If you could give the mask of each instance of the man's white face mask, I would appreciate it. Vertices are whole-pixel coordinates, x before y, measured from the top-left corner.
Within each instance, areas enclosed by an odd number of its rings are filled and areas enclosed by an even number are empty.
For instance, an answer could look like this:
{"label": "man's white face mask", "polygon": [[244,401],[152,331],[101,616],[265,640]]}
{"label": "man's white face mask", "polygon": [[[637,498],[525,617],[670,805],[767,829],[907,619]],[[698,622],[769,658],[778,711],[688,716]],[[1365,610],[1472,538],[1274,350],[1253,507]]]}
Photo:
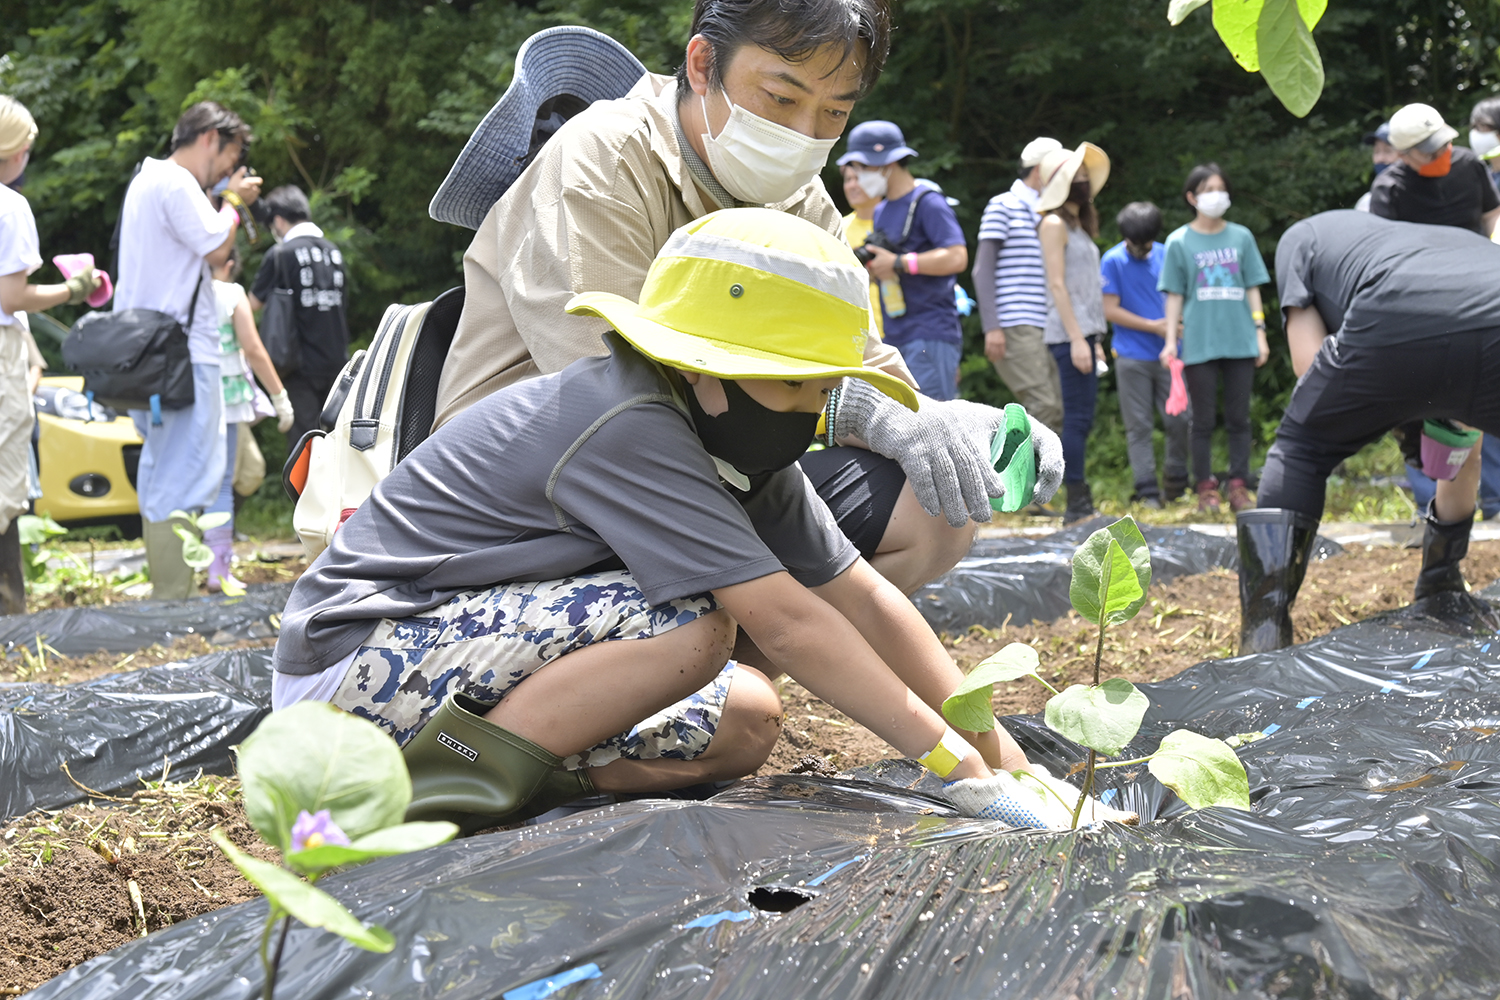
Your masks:
{"label": "man's white face mask", "polygon": [[[716,178],[730,194],[741,201],[763,205],[782,201],[792,196],[822,170],[837,139],[817,140],[753,114],[733,104],[725,92],[724,99],[731,109],[728,120],[717,137],[707,132],[703,135],[709,167]],[[704,97],[700,97],[706,128],[709,120]]]}

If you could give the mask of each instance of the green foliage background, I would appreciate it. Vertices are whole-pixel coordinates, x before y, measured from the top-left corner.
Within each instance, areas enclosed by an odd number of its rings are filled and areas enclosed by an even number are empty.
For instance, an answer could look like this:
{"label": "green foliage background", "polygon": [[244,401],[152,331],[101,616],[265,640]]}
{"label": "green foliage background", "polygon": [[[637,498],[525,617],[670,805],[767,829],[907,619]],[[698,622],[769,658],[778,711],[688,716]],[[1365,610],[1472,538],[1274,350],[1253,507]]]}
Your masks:
{"label": "green foliage background", "polygon": [[[102,261],[132,165],[145,155],[164,155],[171,126],[184,106],[215,97],[244,115],[258,135],[250,160],[271,186],[296,182],[312,193],[315,219],[344,247],[351,267],[351,322],[355,338],[368,337],[387,303],[422,301],[461,281],[460,259],[470,233],[429,219],[425,207],[468,135],[509,81],[518,44],[537,29],[562,22],[590,24],[625,42],[653,70],[669,72],[682,57],[691,0],[439,0],[426,4],[380,0],[0,0],[0,88],[27,103],[41,125],[25,191],[37,215],[44,255],[88,250]],[[959,221],[973,235],[987,199],[1010,185],[1020,147],[1037,134],[1098,143],[1113,157],[1113,173],[1099,200],[1106,247],[1117,239],[1112,216],[1129,200],[1152,199],[1163,208],[1169,230],[1190,218],[1179,185],[1193,163],[1213,159],[1225,167],[1235,190],[1231,218],[1254,230],[1269,264],[1280,232],[1300,217],[1353,204],[1372,176],[1360,135],[1408,100],[1430,102],[1462,130],[1473,102],[1500,89],[1500,4],[1437,0],[1335,0],[1314,33],[1327,70],[1327,88],[1312,115],[1299,121],[1282,109],[1260,77],[1237,68],[1202,9],[1177,28],[1167,26],[1165,0],[894,0],[894,49],[880,84],[853,117],[895,119],[922,155],[914,166],[960,200]],[[1129,493],[1129,475],[1112,379],[1105,378],[1089,476],[1106,495]],[[1293,381],[1274,310],[1269,309],[1274,360],[1258,373],[1254,417],[1259,448],[1268,442]],[[969,320],[963,394],[995,404],[1010,398],[980,351],[977,317]],[[275,470],[279,435],[260,435]],[[249,278],[267,241],[246,254]],[[839,199],[838,177],[831,168],[824,179]]]}

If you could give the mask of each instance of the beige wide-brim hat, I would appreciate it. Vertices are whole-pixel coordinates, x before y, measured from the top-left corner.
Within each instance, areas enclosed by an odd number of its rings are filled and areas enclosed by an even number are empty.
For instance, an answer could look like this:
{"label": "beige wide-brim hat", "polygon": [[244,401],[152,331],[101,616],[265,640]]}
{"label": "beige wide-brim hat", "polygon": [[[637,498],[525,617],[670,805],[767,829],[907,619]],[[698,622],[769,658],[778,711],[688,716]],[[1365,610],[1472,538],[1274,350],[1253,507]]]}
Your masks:
{"label": "beige wide-brim hat", "polygon": [[1083,142],[1074,150],[1061,149],[1050,152],[1044,156],[1040,165],[1040,175],[1044,184],[1038,204],[1038,211],[1049,211],[1060,207],[1067,201],[1070,187],[1076,174],[1081,166],[1088,166],[1091,200],[1105,186],[1110,172],[1110,159],[1102,149],[1088,142]]}

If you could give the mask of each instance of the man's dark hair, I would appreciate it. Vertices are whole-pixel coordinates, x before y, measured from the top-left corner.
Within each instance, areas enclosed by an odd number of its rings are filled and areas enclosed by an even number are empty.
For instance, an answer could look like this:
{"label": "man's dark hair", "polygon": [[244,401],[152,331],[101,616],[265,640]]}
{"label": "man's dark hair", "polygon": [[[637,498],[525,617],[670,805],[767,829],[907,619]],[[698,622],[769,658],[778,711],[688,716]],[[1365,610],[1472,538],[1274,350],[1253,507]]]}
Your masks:
{"label": "man's dark hair", "polygon": [[1196,194],[1201,186],[1212,177],[1217,176],[1224,182],[1226,193],[1232,194],[1232,188],[1228,178],[1216,162],[1209,162],[1196,165],[1188,174],[1183,188],[1184,198],[1188,193]]}
{"label": "man's dark hair", "polygon": [[1160,234],[1162,227],[1162,219],[1160,211],[1153,203],[1137,201],[1127,204],[1118,214],[1116,218],[1117,225],[1123,237],[1131,243],[1142,245],[1155,241]]}
{"label": "man's dark hair", "polygon": [[179,148],[193,144],[202,133],[216,131],[219,136],[218,150],[222,151],[231,141],[238,141],[247,149],[254,138],[247,124],[236,114],[214,101],[203,101],[189,107],[179,118],[174,128],[171,139],[171,150],[175,152]]}
{"label": "man's dark hair", "polygon": [[1491,97],[1480,101],[1474,107],[1471,113],[1470,122],[1471,127],[1484,126],[1491,130],[1500,131],[1500,97]]}
{"label": "man's dark hair", "polygon": [[[689,37],[702,34],[710,44],[709,85],[722,88],[722,70],[741,46],[757,45],[793,63],[803,62],[826,45],[842,48],[840,66],[849,59],[863,57],[858,96],[868,95],[880,76],[889,50],[890,38],[889,0],[696,0]],[[689,93],[685,61],[676,71],[680,101]]]}
{"label": "man's dark hair", "polygon": [[307,195],[296,185],[285,185],[274,189],[261,199],[264,205],[267,221],[278,216],[293,224],[310,220],[310,205]]}

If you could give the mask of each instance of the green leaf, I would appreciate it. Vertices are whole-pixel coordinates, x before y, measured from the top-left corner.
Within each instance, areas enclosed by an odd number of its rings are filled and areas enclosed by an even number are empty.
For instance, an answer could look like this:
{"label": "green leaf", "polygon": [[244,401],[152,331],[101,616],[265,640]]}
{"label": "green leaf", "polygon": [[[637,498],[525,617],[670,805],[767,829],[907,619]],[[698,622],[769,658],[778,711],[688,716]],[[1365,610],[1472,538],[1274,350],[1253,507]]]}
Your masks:
{"label": "green leaf", "polygon": [[200,531],[222,526],[229,523],[232,518],[231,512],[211,512],[200,515],[195,522]]}
{"label": "green leaf", "polygon": [[213,561],[213,553],[191,530],[181,525],[173,524],[173,531],[182,541],[182,556],[185,563],[194,569],[199,570],[207,568]]}
{"label": "green leaf", "polygon": [[1298,6],[1301,16],[1309,31],[1313,29],[1326,11],[1327,5],[1327,0],[1298,0]]}
{"label": "green leaf", "polygon": [[995,722],[991,700],[993,684],[1012,681],[1028,675],[1036,676],[1040,660],[1035,649],[1023,643],[1011,643],[996,653],[982,661],[969,673],[942,706],[943,715],[956,727],[975,732],[986,732],[993,728]]}
{"label": "green leaf", "polygon": [[385,828],[353,841],[349,846],[327,845],[285,855],[285,859],[292,868],[305,874],[318,875],[332,868],[363,863],[376,858],[421,850],[447,842],[458,834],[458,826],[448,822],[412,822]]}
{"label": "green leaf", "polygon": [[44,543],[48,538],[66,534],[68,530],[58,524],[48,515],[27,515],[19,515],[17,519],[19,539],[22,545],[38,545]]}
{"label": "green leaf", "polygon": [[211,832],[211,838],[252,884],[262,891],[274,908],[279,908],[310,927],[321,928],[337,934],[358,947],[375,953],[387,953],[394,950],[394,937],[384,928],[364,924],[329,894],[305,882],[295,874],[277,866],[252,857],[238,850],[218,828]]}
{"label": "green leaf", "polygon": [[1215,0],[1212,9],[1213,24],[1224,44],[1239,65],[1250,73],[1260,69],[1257,26],[1261,18],[1265,0]]}
{"label": "green leaf", "polygon": [[1097,686],[1072,685],[1048,701],[1045,707],[1045,720],[1048,727],[1064,737],[1107,756],[1115,756],[1135,737],[1150,701],[1130,683],[1120,678],[1112,678]]}
{"label": "green leaf", "polygon": [[1175,792],[1193,809],[1221,806],[1250,811],[1248,778],[1243,766],[1227,743],[1186,730],[1177,730],[1167,736],[1149,762],[1149,771],[1160,781]]}
{"label": "green leaf", "polygon": [[1106,624],[1118,624],[1132,618],[1144,604],[1151,577],[1150,554],[1145,541],[1133,519],[1124,518],[1090,535],[1074,554],[1069,598],[1076,611],[1086,619],[1098,624],[1102,613]]}
{"label": "green leaf", "polygon": [[411,798],[411,785],[401,753],[392,739],[372,723],[320,702],[303,702],[269,715],[238,750],[238,764],[248,819],[265,840],[286,853],[290,845],[290,830],[300,811],[329,810],[333,820],[352,841],[401,822]]}
{"label": "green leaf", "polygon": [[1316,103],[1323,89],[1325,77],[1320,55],[1296,0],[1266,0],[1257,25],[1257,42],[1260,54],[1260,70],[1271,90],[1289,111],[1297,117],[1305,117]]}
{"label": "green leaf", "polygon": [[1173,26],[1179,25],[1188,15],[1210,0],[1171,0],[1168,11],[1169,23]]}

